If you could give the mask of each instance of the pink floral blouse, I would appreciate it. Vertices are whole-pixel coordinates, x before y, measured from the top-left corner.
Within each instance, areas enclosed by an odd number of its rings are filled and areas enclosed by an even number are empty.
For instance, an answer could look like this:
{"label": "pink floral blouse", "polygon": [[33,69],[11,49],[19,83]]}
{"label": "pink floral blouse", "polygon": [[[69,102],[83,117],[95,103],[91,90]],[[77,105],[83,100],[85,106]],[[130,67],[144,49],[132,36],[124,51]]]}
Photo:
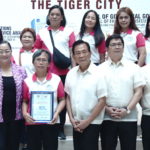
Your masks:
{"label": "pink floral blouse", "polygon": [[[16,87],[16,116],[15,120],[19,120],[22,119],[21,104],[22,106],[22,90],[23,92],[22,88],[23,82],[27,75],[26,74],[25,70],[21,67],[13,63],[12,64],[12,73],[15,81]],[[3,93],[3,83],[2,79],[1,68],[0,69],[0,122],[3,122],[2,109]]]}

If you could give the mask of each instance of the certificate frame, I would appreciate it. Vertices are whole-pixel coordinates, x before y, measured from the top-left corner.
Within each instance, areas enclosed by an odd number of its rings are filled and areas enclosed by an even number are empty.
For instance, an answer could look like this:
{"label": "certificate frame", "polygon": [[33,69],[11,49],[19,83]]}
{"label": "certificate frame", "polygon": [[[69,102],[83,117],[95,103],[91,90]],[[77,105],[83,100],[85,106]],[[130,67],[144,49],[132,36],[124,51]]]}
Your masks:
{"label": "certificate frame", "polygon": [[54,111],[54,92],[48,91],[31,91],[30,106],[30,114],[35,121],[33,122],[38,123],[48,123],[53,119]]}

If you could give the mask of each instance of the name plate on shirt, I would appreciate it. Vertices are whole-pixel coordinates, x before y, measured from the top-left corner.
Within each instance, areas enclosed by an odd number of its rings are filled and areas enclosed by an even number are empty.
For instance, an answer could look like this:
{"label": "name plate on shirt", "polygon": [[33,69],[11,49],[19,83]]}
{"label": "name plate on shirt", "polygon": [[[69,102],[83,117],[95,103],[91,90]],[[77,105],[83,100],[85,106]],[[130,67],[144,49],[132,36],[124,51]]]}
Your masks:
{"label": "name plate on shirt", "polygon": [[31,112],[30,110],[31,115],[35,121],[35,123],[46,123],[50,122],[53,118],[54,110],[54,92],[40,91],[32,91],[31,94],[31,101],[30,105],[32,106],[30,108]]}

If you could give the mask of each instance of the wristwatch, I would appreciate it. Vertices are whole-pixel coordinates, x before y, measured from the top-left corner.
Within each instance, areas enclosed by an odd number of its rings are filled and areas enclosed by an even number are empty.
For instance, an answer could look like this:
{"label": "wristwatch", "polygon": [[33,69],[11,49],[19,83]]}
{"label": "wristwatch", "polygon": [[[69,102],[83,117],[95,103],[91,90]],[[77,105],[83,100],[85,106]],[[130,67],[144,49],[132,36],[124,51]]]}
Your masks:
{"label": "wristwatch", "polygon": [[126,107],[125,107],[127,114],[130,114],[131,112],[131,110]]}

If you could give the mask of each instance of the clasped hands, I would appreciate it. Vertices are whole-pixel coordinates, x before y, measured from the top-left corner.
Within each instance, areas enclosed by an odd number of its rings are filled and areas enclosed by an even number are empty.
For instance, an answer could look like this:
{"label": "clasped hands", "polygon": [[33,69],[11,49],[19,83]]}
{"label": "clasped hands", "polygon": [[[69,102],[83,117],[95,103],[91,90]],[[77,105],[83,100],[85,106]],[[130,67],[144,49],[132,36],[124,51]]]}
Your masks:
{"label": "clasped hands", "polygon": [[107,106],[106,109],[106,113],[110,116],[115,119],[120,119],[127,115],[127,110],[124,108],[111,107]]}
{"label": "clasped hands", "polygon": [[73,126],[74,130],[78,131],[78,132],[82,133],[84,129],[88,127],[90,124],[91,123],[87,120],[79,120],[71,119],[71,122]]}

